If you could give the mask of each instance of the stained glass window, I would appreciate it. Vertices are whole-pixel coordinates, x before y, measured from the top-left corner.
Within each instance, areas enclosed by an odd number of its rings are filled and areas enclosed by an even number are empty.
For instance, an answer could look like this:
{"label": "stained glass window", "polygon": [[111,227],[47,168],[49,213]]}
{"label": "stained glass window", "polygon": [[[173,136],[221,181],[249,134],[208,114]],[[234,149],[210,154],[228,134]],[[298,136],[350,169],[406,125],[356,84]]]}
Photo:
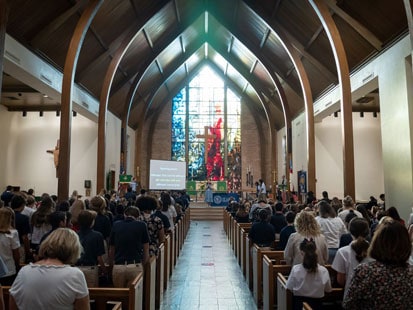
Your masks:
{"label": "stained glass window", "polygon": [[176,96],[172,101],[172,160],[188,162],[188,179],[197,181],[204,180],[220,181],[227,180],[228,190],[233,191],[241,190],[241,110],[240,97],[235,94],[213,70],[206,66]]}

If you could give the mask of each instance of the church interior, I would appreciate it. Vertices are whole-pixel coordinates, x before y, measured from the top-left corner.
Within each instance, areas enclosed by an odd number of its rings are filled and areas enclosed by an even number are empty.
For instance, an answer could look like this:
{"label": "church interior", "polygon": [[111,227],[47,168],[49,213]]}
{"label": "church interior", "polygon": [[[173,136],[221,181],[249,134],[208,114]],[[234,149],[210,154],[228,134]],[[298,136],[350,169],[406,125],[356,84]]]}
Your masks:
{"label": "church interior", "polygon": [[[2,187],[10,183],[24,188],[36,185],[40,191],[57,192],[65,196],[74,189],[83,189],[83,180],[91,180],[92,193],[104,187],[107,171],[124,172],[134,176],[143,187],[148,187],[148,163],[151,158],[171,160],[172,136],[172,99],[207,65],[240,99],[242,109],[239,134],[242,138],[239,190],[250,191],[247,174],[264,179],[271,188],[283,183],[292,190],[298,191],[298,172],[306,172],[306,189],[319,195],[324,189],[341,198],[348,194],[361,201],[385,192],[392,203],[409,212],[412,199],[412,167],[409,101],[410,55],[408,23],[411,13],[409,5],[402,1],[260,1],[156,1],[120,0],[116,1],[43,1],[40,7],[36,1],[6,1],[2,8],[3,68],[1,98],[3,127],[0,139],[9,149],[1,155],[3,170]],[[54,178],[53,158],[43,153],[55,147],[60,140],[60,178]],[[221,148],[223,154],[230,153],[229,136],[226,132]],[[41,160],[38,166],[29,163],[33,158]],[[190,161],[188,151],[180,159]],[[31,152],[22,151],[28,142]],[[229,165],[226,154],[222,164]],[[40,182],[34,176],[45,175]]]}
{"label": "church interior", "polygon": [[[0,155],[0,188],[10,184],[24,189],[35,187],[37,192],[55,193],[60,197],[67,197],[75,189],[85,195],[85,179],[93,195],[106,185],[109,171],[116,181],[121,173],[132,175],[141,187],[148,188],[149,159],[171,160],[178,158],[188,163],[188,180],[212,179],[210,171],[222,169],[214,177],[228,182],[232,170],[238,169],[231,186],[233,191],[252,192],[254,182],[262,177],[271,191],[281,184],[290,190],[300,191],[299,175],[305,175],[305,191],[312,191],[319,197],[324,190],[340,198],[349,195],[361,202],[385,192],[386,202],[397,207],[404,218],[410,214],[413,201],[412,125],[412,14],[410,1],[310,0],[261,0],[257,1],[241,0],[110,0],[46,0],[42,1],[0,0],[0,59],[1,75],[0,141],[3,146]],[[219,158],[208,168],[208,154],[218,136]],[[208,79],[215,91],[213,97],[203,97],[201,89]],[[57,172],[52,152],[57,146],[59,151]],[[222,86],[215,86],[214,81],[221,81]]]}

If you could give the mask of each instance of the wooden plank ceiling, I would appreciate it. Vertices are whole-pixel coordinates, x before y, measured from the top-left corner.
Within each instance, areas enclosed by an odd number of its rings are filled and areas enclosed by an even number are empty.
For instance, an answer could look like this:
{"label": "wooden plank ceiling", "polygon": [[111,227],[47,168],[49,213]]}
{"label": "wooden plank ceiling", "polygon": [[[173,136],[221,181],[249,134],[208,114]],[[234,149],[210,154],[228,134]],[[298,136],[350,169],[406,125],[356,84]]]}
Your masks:
{"label": "wooden plank ceiling", "polygon": [[[188,80],[204,64],[210,64],[247,103],[255,113],[264,113],[264,104],[274,118],[270,121],[278,129],[284,126],[281,104],[274,85],[274,78],[279,79],[287,98],[290,111],[293,117],[304,110],[301,86],[294,66],[275,32],[282,31],[299,54],[309,77],[314,99],[337,82],[336,68],[329,42],[320,22],[307,0],[220,0],[112,0],[105,1],[91,25],[79,57],[75,80],[99,99],[105,73],[112,58],[123,41],[127,39],[131,43],[126,51],[115,76],[110,95],[109,111],[122,118],[130,91],[136,90],[132,103],[129,125],[136,129],[143,116],[149,117],[176,94]],[[392,43],[407,31],[407,21],[402,0],[324,0],[328,6],[342,37],[351,71]],[[12,0],[6,33],[62,71],[68,46],[75,26],[88,0]],[[14,110],[58,110],[60,103],[46,98],[12,76],[4,75],[3,79],[1,103]],[[378,111],[379,105],[377,91],[371,95],[372,101],[360,100],[354,102],[353,111]]]}

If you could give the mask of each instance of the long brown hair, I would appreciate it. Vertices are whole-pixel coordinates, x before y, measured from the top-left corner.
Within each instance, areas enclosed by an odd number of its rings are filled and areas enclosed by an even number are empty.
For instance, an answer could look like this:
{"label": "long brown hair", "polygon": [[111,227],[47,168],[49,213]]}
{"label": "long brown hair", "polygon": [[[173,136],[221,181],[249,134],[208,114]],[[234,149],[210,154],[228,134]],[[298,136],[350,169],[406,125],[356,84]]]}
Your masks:
{"label": "long brown hair", "polygon": [[370,256],[378,261],[388,265],[402,266],[406,266],[408,260],[411,254],[412,244],[406,227],[399,222],[394,220],[388,220],[382,222],[378,227],[374,234],[369,251]]}
{"label": "long brown hair", "polygon": [[318,263],[318,257],[316,251],[316,246],[315,242],[312,238],[310,239],[304,239],[300,244],[300,249],[303,253],[303,265],[306,270],[311,273],[315,273],[317,271]]}
{"label": "long brown hair", "polygon": [[369,243],[366,239],[369,234],[369,227],[367,219],[355,217],[351,220],[349,224],[349,230],[351,234],[355,239],[351,244],[351,248],[353,249],[356,254],[356,258],[358,262],[360,262],[367,257],[367,253],[369,248]]}

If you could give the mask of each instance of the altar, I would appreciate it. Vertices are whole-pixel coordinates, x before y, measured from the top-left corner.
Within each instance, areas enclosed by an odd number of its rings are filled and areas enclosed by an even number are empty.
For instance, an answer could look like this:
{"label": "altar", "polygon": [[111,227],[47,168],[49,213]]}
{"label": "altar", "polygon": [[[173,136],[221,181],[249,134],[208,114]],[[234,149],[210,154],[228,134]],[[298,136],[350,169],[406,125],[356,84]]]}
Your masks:
{"label": "altar", "polygon": [[192,200],[197,201],[204,201],[205,195],[205,191],[207,188],[207,183],[209,183],[214,195],[215,194],[217,193],[226,194],[227,192],[227,185],[226,181],[187,181],[186,186],[187,193],[191,196],[192,196]]}

